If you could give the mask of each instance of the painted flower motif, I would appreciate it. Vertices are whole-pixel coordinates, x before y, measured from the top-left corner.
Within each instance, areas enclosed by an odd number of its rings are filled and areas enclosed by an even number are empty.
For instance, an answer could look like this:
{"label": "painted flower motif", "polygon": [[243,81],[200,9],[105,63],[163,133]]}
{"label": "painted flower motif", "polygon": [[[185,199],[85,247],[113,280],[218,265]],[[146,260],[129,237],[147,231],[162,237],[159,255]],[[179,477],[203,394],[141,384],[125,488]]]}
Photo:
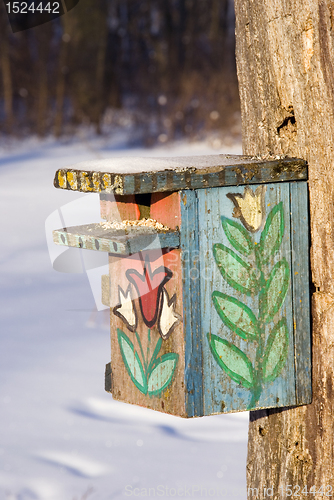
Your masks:
{"label": "painted flower motif", "polygon": [[163,340],[166,340],[181,320],[181,316],[175,312],[176,298],[176,294],[173,295],[171,299],[169,299],[169,295],[165,288],[162,288],[162,296],[163,294],[161,312],[160,314],[158,329],[161,336]]}
{"label": "painted flower motif", "polygon": [[126,276],[131,284],[133,284],[137,292],[141,311],[144,322],[149,329],[156,323],[163,299],[163,286],[171,279],[172,274],[171,270],[163,266],[161,266],[152,272],[150,263],[147,256],[144,263],[144,270],[142,274],[133,269],[128,269],[126,272]]}
{"label": "painted flower motif", "polygon": [[136,330],[137,324],[137,317],[136,310],[134,304],[132,300],[131,291],[131,285],[129,285],[125,293],[120,286],[118,288],[119,304],[113,308],[113,313],[124,321],[128,329],[133,332]]}
{"label": "painted flower motif", "polygon": [[254,193],[250,186],[246,186],[243,194],[235,193],[228,193],[227,196],[233,203],[235,207],[233,213],[233,217],[240,219],[242,223],[248,231],[255,233],[262,227],[265,217],[265,198],[266,186],[258,186]]}
{"label": "painted flower motif", "polygon": [[[170,335],[182,318],[175,312],[176,294],[170,299],[167,290],[163,287],[173,276],[172,271],[164,266],[159,267],[152,272],[149,255],[140,254],[144,265],[143,273],[139,272],[135,269],[128,269],[125,274],[129,282],[126,293],[118,286],[119,303],[113,310],[114,314],[122,319],[129,330],[135,333],[133,341],[128,337],[125,332],[118,328],[117,335],[119,347],[126,370],[130,378],[138,390],[146,396],[160,396],[163,392],[173,381],[180,354],[173,352],[165,352],[160,355],[162,344]],[[136,330],[138,321],[136,312],[135,303],[132,299],[132,286],[136,289],[139,305],[144,323],[148,327],[147,336],[147,342],[142,343],[142,339]],[[157,329],[160,335],[155,332],[152,338],[151,329],[158,320]]]}

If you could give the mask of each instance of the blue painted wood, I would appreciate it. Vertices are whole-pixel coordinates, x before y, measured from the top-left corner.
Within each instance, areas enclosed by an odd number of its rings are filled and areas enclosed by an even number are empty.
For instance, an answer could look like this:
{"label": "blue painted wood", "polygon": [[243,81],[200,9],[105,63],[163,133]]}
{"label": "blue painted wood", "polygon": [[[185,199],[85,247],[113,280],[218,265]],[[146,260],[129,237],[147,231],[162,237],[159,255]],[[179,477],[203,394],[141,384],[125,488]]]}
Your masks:
{"label": "blue painted wood", "polygon": [[167,173],[165,172],[161,172],[156,175],[156,191],[159,192],[163,192],[165,187],[167,183]]}
{"label": "blue painted wood", "polygon": [[312,402],[311,356],[311,340],[310,309],[310,289],[309,266],[309,231],[308,208],[308,191],[306,182],[290,183],[291,215],[291,235],[292,257],[293,293],[293,316],[295,344],[295,355],[297,404],[306,404]]}
{"label": "blue painted wood", "polygon": [[183,298],[183,318],[185,337],[185,370],[184,374],[186,395],[186,414],[190,417],[203,415],[203,369],[202,350],[201,327],[201,316],[200,275],[199,258],[199,235],[197,199],[197,191],[184,191],[180,193],[181,213],[181,226],[180,239],[182,266]]}
{"label": "blue painted wood", "polygon": [[[283,304],[274,321],[277,323],[282,317],[286,317],[289,335],[289,344],[287,358],[286,362],[280,374],[272,383],[267,385],[263,391],[258,407],[263,408],[288,406],[292,406],[296,404],[295,377],[295,371],[294,362],[295,358],[293,328],[292,299],[293,301],[292,292],[293,287],[292,284],[293,277],[292,272],[291,245],[291,241],[290,237],[291,233],[290,208],[289,183],[280,184],[268,184],[266,195],[266,214],[267,216],[274,206],[281,202],[283,203],[284,211],[284,235],[280,250],[267,267],[267,271],[271,270],[276,262],[286,259],[290,270],[290,280],[288,292]],[[273,322],[269,326],[268,331],[273,330]]]}
{"label": "blue painted wood", "polygon": [[77,226],[53,231],[53,239],[56,244],[105,252],[116,255],[131,255],[146,249],[151,249],[178,248],[180,244],[180,237],[178,230],[171,230],[162,232],[152,231],[152,228],[138,227],[134,227],[128,230],[128,234],[124,234],[124,231],[103,229],[100,224],[89,224],[87,225]]}
{"label": "blue painted wood", "polygon": [[143,173],[139,176],[135,176],[135,186],[137,181],[136,192],[136,194],[145,193],[150,193],[154,192],[153,187],[154,181],[155,183],[155,177],[157,176],[153,176],[149,173]]}
{"label": "blue painted wood", "polygon": [[124,183],[123,192],[126,193],[132,193],[132,194],[136,192],[135,179],[133,175],[129,175],[124,178]]}
{"label": "blue painted wood", "polygon": [[[221,274],[215,261],[213,253],[213,245],[217,243],[224,244],[227,248],[232,248],[224,232],[220,219],[222,215],[240,223],[232,214],[234,206],[231,201],[226,195],[230,193],[244,193],[244,187],[225,188],[198,190],[199,236],[201,287],[202,347],[203,351],[204,407],[206,415],[223,412],[228,412],[246,409],[264,408],[294,405],[296,401],[295,376],[295,357],[293,336],[292,297],[292,288],[290,284],[282,307],[272,321],[265,327],[265,339],[267,343],[270,332],[281,317],[286,316],[289,333],[289,342],[287,352],[287,360],[281,374],[274,380],[264,385],[259,399],[254,405],[250,406],[252,400],[251,391],[231,379],[214,358],[210,348],[207,336],[210,333],[227,340],[243,351],[254,365],[257,351],[257,344],[243,339],[224,324],[218,314],[213,304],[212,294],[215,290],[228,295],[242,302],[254,312],[256,317],[259,317],[259,302],[257,294],[253,296],[248,296],[229,285]],[[265,196],[266,216],[275,205],[283,201],[285,224],[283,241],[278,254],[262,267],[267,280],[271,269],[284,257],[291,268],[290,233],[290,193],[288,184],[268,184]],[[251,256],[247,258],[238,252],[234,252],[242,259],[250,262],[255,268],[255,260]],[[259,244],[261,228],[254,236],[255,242]]]}

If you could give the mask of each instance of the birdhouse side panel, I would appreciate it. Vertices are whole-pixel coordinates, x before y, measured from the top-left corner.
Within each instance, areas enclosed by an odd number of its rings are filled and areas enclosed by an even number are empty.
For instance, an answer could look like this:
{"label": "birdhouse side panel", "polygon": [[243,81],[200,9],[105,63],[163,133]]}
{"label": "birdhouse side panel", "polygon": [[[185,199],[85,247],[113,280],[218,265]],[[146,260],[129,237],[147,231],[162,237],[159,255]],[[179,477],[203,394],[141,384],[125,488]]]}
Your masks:
{"label": "birdhouse side panel", "polygon": [[204,408],[205,414],[292,405],[296,403],[295,378],[295,357],[292,306],[292,273],[290,227],[290,192],[288,183],[204,189],[198,192],[200,266],[201,278],[202,330],[204,389]]}
{"label": "birdhouse side panel", "polygon": [[202,335],[202,317],[200,287],[200,259],[199,236],[198,197],[198,190],[188,190],[180,192],[181,220],[181,227],[180,236],[182,267],[183,274],[182,278],[183,286],[184,322],[185,342],[185,377],[186,399],[186,409],[188,417],[200,416],[204,416],[203,399],[203,356],[202,352],[203,348]]}
{"label": "birdhouse side panel", "polygon": [[296,392],[297,404],[306,404],[311,403],[312,398],[311,333],[310,310],[310,277],[309,246],[309,227],[308,204],[308,184],[305,182],[293,182],[289,184],[290,188],[291,218],[292,272],[293,280],[293,302],[295,349],[296,379]]}

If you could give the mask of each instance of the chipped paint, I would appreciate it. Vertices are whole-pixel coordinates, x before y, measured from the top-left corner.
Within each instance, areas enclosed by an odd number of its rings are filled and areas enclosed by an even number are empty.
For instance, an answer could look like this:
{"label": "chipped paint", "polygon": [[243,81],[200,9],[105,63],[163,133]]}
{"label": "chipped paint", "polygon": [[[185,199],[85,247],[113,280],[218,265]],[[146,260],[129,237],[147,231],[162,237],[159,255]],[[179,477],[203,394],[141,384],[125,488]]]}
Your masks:
{"label": "chipped paint", "polygon": [[103,190],[107,192],[107,193],[111,193],[112,191],[111,179],[111,175],[106,173],[104,173],[102,178],[103,186]]}
{"label": "chipped paint", "polygon": [[71,190],[77,190],[78,189],[77,176],[76,172],[72,171],[68,171],[67,174],[67,180]]}
{"label": "chipped paint", "polygon": [[91,185],[89,173],[85,172],[81,172],[80,175],[80,189],[85,192],[89,192],[93,191],[93,189]]}
{"label": "chipped paint", "polygon": [[60,188],[65,189],[67,188],[67,184],[66,173],[64,170],[59,170],[58,173],[58,183]]}
{"label": "chipped paint", "polygon": [[113,186],[113,190],[115,193],[120,195],[123,194],[123,179],[121,175],[115,175],[114,180]]}
{"label": "chipped paint", "polygon": [[[76,190],[86,192],[104,192],[122,195],[171,191],[178,191],[186,189],[196,189],[225,186],[231,186],[243,184],[253,184],[307,179],[307,165],[304,160],[288,158],[260,161],[249,157],[247,162],[247,158],[242,157],[238,158],[234,157],[229,165],[220,164],[220,154],[216,164],[209,167],[193,169],[190,165],[186,168],[172,170],[152,171],[137,173],[127,173],[105,172],[101,170],[91,170],[71,169],[73,168],[57,170],[54,184],[56,188]],[[240,158],[246,162],[240,164]],[[161,182],[164,177],[165,182]]]}
{"label": "chipped paint", "polygon": [[93,186],[92,190],[95,192],[99,192],[100,190],[100,174],[97,172],[93,172],[92,179]]}

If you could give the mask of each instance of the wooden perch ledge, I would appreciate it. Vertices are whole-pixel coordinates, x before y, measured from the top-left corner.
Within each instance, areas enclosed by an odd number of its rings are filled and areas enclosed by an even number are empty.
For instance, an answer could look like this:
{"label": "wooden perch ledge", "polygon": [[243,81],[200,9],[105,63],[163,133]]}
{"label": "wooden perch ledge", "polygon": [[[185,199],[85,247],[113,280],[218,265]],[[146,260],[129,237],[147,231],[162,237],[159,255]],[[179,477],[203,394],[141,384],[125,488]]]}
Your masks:
{"label": "wooden perch ledge", "polygon": [[177,230],[161,231],[146,227],[134,227],[125,231],[119,230],[106,230],[102,228],[100,224],[89,224],[85,225],[66,228],[53,231],[53,239],[56,244],[73,247],[101,251],[116,255],[129,255],[148,249],[178,248],[180,244],[179,232]]}

